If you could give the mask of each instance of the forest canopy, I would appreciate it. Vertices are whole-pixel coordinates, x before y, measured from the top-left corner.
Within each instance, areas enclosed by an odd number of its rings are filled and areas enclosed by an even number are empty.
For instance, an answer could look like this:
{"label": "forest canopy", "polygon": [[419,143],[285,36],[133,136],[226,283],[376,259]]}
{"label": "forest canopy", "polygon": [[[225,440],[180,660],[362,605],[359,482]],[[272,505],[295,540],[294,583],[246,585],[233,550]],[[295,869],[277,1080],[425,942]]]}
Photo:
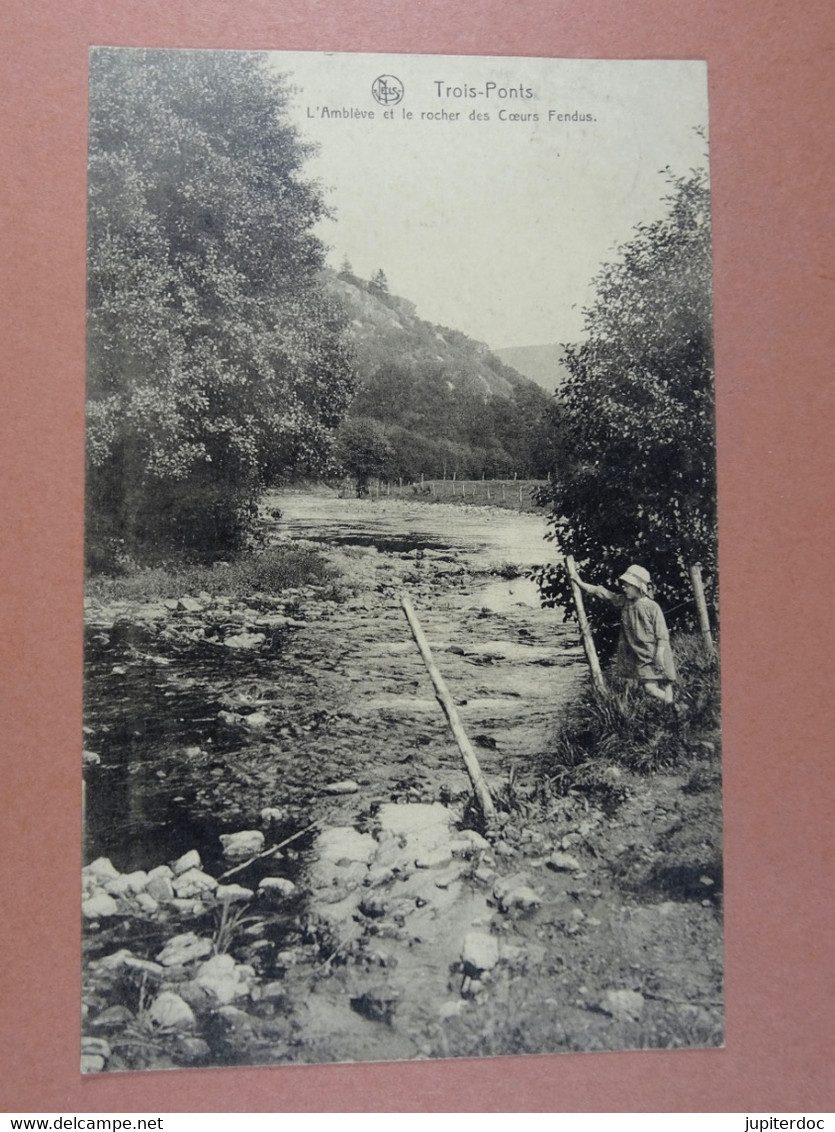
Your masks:
{"label": "forest canopy", "polygon": [[263,487],[293,473],[321,471],[328,464],[334,430],[347,410],[355,384],[341,306],[322,287],[323,248],[313,229],[326,210],[319,188],[303,176],[308,150],[286,117],[286,88],[256,53],[96,49],[91,54],[88,218],[88,335],[87,508],[88,554],[91,565],[110,565],[119,556],[145,560],[174,552],[194,556],[221,556],[244,541],[248,522]]}
{"label": "forest canopy", "polygon": [[[551,509],[551,532],[561,552],[574,555],[582,572],[590,567],[589,579],[609,586],[632,561],[646,566],[656,580],[659,598],[668,609],[680,607],[673,621],[686,619],[691,611],[686,568],[697,563],[703,568],[710,597],[716,594],[717,547],[710,215],[708,175],[696,169],[682,178],[669,174],[665,216],[640,228],[595,278],[596,298],[585,314],[586,341],[566,349],[565,361],[571,376],[560,391],[561,458],[545,494]],[[546,599],[570,602],[570,590],[562,570],[545,570],[540,580]]]}

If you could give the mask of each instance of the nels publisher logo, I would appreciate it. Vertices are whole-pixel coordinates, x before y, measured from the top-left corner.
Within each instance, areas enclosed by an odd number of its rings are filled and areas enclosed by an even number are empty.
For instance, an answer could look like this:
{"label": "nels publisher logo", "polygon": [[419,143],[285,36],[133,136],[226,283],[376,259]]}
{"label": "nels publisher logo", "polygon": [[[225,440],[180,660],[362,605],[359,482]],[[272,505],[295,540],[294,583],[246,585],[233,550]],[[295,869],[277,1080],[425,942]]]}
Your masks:
{"label": "nels publisher logo", "polygon": [[382,75],[374,80],[371,89],[372,94],[377,103],[383,106],[391,107],[400,103],[404,95],[404,85],[399,79],[391,75]]}

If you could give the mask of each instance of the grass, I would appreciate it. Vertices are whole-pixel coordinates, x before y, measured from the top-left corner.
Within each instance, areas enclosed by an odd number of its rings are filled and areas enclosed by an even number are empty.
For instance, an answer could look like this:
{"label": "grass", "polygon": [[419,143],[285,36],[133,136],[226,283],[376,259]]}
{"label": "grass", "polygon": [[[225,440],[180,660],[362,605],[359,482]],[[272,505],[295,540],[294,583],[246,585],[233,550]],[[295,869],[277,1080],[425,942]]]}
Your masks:
{"label": "grass", "polygon": [[[550,749],[542,756],[538,774],[542,799],[577,792],[586,794],[608,811],[617,806],[624,792],[620,779],[622,770],[643,774],[676,767],[693,767],[695,753],[716,752],[720,724],[718,665],[705,656],[699,636],[681,636],[672,642],[680,677],[679,701],[686,711],[681,715],[635,688],[610,687],[601,695],[589,688],[567,712]],[[718,768],[694,767],[691,790],[697,791],[718,781]]]}
{"label": "grass", "polygon": [[166,567],[132,568],[118,576],[94,575],[87,579],[86,596],[103,601],[121,599],[142,601],[163,600],[203,592],[216,596],[245,597],[258,593],[276,593],[309,585],[326,585],[335,581],[338,573],[314,547],[275,547],[256,551],[234,562],[217,562],[210,566],[192,565]]}

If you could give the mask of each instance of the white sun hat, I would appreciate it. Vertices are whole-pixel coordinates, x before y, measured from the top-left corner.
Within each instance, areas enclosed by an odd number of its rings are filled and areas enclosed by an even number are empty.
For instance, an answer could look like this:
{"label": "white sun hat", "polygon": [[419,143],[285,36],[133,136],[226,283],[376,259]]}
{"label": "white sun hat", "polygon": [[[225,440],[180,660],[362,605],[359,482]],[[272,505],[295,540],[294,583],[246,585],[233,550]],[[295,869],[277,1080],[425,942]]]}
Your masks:
{"label": "white sun hat", "polygon": [[638,565],[630,565],[625,573],[618,579],[637,587],[643,593],[647,593],[647,588],[650,582],[650,574],[646,569]]}

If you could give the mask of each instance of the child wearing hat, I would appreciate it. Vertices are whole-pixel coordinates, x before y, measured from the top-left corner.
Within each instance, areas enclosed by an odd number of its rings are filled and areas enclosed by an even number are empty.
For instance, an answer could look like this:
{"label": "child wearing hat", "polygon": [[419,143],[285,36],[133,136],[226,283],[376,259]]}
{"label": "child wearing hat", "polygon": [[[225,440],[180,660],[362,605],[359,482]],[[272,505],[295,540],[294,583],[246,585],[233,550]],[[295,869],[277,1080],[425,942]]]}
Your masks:
{"label": "child wearing hat", "polygon": [[639,682],[646,694],[669,704],[673,703],[673,686],[677,679],[675,665],[664,615],[659,605],[650,596],[650,573],[641,566],[631,565],[619,579],[623,592],[615,593],[602,586],[595,586],[582,581],[574,568],[571,572],[572,579],[586,593],[609,601],[621,610],[621,629],[614,670],[626,679]]}

